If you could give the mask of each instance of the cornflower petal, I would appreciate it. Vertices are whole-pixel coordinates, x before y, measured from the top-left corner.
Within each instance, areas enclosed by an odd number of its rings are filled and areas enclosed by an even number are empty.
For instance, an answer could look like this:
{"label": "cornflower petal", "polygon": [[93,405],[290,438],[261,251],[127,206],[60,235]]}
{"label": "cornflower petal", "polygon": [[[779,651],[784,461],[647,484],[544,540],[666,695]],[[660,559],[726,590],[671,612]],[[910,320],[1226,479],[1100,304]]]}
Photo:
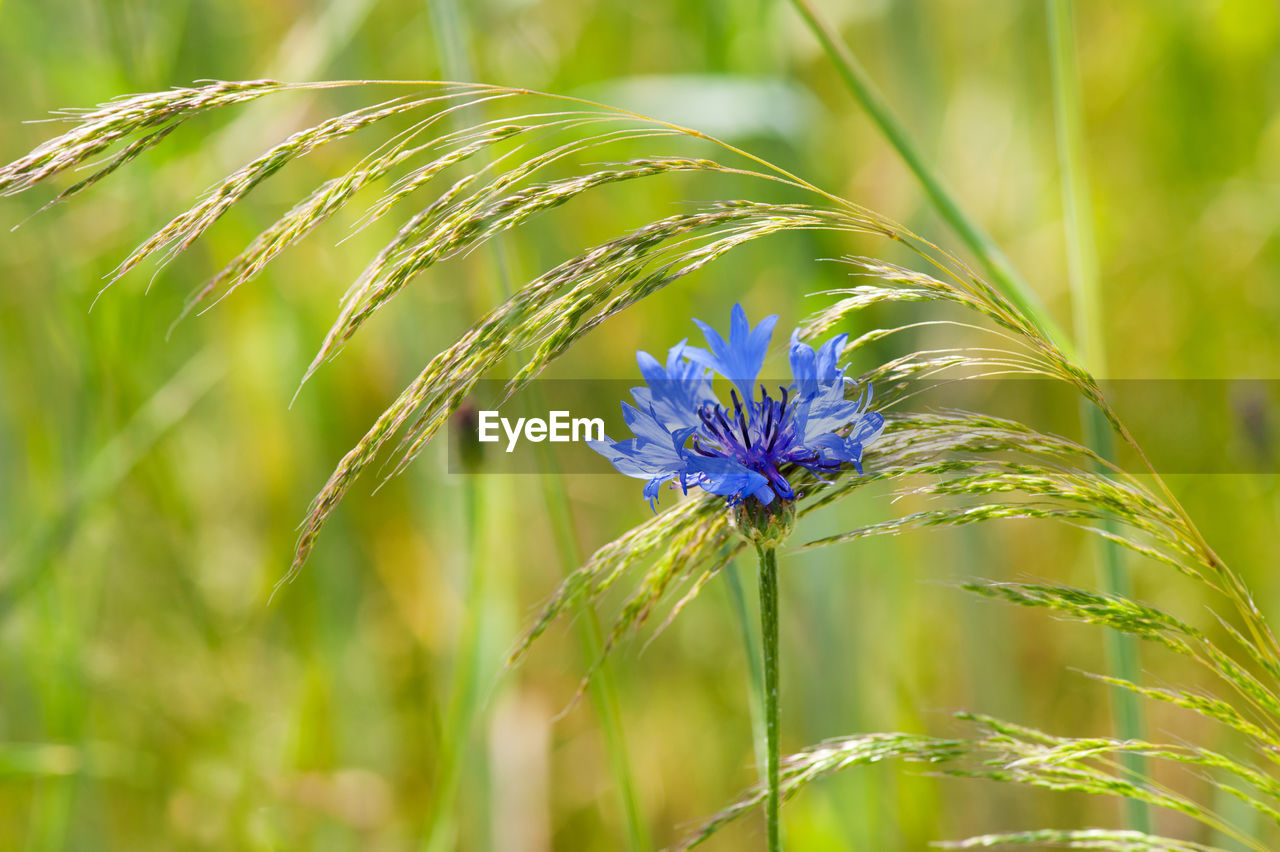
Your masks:
{"label": "cornflower petal", "polygon": [[691,480],[708,492],[730,498],[730,506],[750,496],[755,496],[767,505],[775,497],[767,478],[732,459],[721,457],[706,457],[693,455],[687,462]]}
{"label": "cornflower petal", "polygon": [[670,429],[695,427],[700,423],[697,411],[702,402],[717,402],[712,390],[709,370],[684,358],[686,341],[682,341],[669,351],[665,367],[647,352],[637,351],[637,362],[648,386],[632,388],[632,396],[641,409],[651,409],[658,420]]}
{"label": "cornflower petal", "polygon": [[686,348],[684,354],[690,360],[715,371],[732,382],[747,400],[753,396],[755,383],[763,364],[774,327],[778,319],[777,315],[767,316],[752,329],[741,304],[735,304],[731,316],[730,338],[728,342],[712,327],[697,319],[692,320],[702,331],[711,352],[691,346]]}
{"label": "cornflower petal", "polygon": [[655,512],[659,486],[664,482],[680,476],[684,472],[685,458],[682,447],[693,430],[686,429],[671,433],[664,433],[664,439],[656,441],[638,437],[615,442],[606,436],[604,440],[587,442],[591,449],[604,456],[621,473],[629,477],[648,480],[642,492]]}

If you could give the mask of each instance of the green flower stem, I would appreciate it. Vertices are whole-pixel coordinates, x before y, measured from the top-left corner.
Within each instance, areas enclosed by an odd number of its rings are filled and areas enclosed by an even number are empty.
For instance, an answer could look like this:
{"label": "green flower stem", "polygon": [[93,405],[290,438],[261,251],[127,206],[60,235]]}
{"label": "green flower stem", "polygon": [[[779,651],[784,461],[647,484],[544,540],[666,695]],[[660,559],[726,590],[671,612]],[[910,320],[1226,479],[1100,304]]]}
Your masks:
{"label": "green flower stem", "polygon": [[[1079,358],[1085,368],[1098,375],[1106,372],[1106,355],[1101,324],[1099,276],[1089,198],[1084,139],[1083,117],[1071,1],[1067,0],[1046,0],[1046,13],[1053,82],[1053,97],[1070,289],[1072,296],[1074,334],[1079,345]],[[1131,593],[1130,579],[1117,545],[1099,540],[1094,545],[1103,588],[1107,593],[1128,598]],[[1134,682],[1139,680],[1140,664],[1136,637],[1115,631],[1107,631],[1107,664],[1116,677]],[[1113,720],[1120,738],[1142,740],[1144,731],[1138,696],[1127,690],[1113,691]],[[1111,429],[1100,409],[1088,403],[1082,403],[1081,413],[1086,441],[1103,459],[1112,459],[1114,452]],[[1140,800],[1128,799],[1127,814],[1130,829],[1150,833],[1151,825],[1149,810]],[[1138,779],[1146,776],[1146,760],[1139,754],[1124,755],[1124,767]],[[1109,533],[1119,532],[1114,522],[1104,521],[1101,526]]]}
{"label": "green flower stem", "polygon": [[779,747],[779,655],[778,600],[776,554],[774,548],[756,545],[759,562],[759,581],[761,636],[764,676],[764,711],[766,735],[765,774],[766,797],[765,810],[768,852],[777,852],[781,849],[779,815],[780,800]]}
{"label": "green flower stem", "polygon": [[790,0],[811,30],[850,91],[918,180],[939,213],[986,268],[996,288],[1023,313],[1039,324],[1049,336],[1068,354],[1072,352],[1070,340],[1052,318],[1038,296],[985,230],[966,214],[927,162],[908,133],[857,59],[830,23],[819,15],[809,0]]}

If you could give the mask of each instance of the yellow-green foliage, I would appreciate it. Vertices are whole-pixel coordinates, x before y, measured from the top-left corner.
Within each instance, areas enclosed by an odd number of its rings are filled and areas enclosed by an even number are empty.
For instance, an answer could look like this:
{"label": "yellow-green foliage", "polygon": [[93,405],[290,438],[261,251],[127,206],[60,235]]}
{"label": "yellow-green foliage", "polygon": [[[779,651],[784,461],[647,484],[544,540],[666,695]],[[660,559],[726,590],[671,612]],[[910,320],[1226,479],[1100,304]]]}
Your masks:
{"label": "yellow-green foliage", "polygon": [[[747,660],[734,599],[739,545],[714,501],[691,497],[652,517],[630,484],[609,476],[461,476],[448,472],[443,435],[481,379],[499,379],[513,395],[536,378],[632,377],[635,349],[661,350],[733,300],[793,319],[808,339],[849,331],[853,363],[890,422],[862,477],[804,481],[797,532],[782,558],[784,792],[787,817],[791,848],[913,849],[959,836],[956,849],[1017,844],[1112,850],[1269,850],[1280,818],[1280,651],[1265,618],[1276,606],[1273,476],[1161,477],[1068,341],[1067,249],[1061,236],[1043,9],[1037,4],[872,3],[837,23],[962,206],[1009,254],[971,260],[937,246],[987,246],[973,233],[953,241],[877,126],[865,120],[787,4],[397,4],[342,0],[313,6],[11,2],[0,5],[1,220],[10,226],[0,263],[0,848],[612,849],[686,842],[733,850],[756,844],[756,789],[719,810],[754,779]],[[1273,3],[1230,1],[1078,9],[1083,106],[1098,223],[1100,310],[1078,314],[1106,339],[1111,374],[1153,379],[1268,375],[1279,361],[1272,187],[1279,165],[1273,92],[1280,28]],[[1138,463],[1127,468],[1028,417],[920,408],[922,387],[995,375],[1037,376],[1095,407]],[[1204,418],[1236,417],[1251,470],[1275,469],[1274,423],[1257,428],[1245,399],[1237,412],[1167,411],[1167,433],[1194,443]],[[1125,549],[1131,593],[1096,591],[1091,537]],[[1120,677],[1098,650],[1103,630],[1141,640],[1142,672]],[[1110,736],[1115,695],[1136,696],[1148,720],[1143,738]],[[475,52],[475,77],[548,90],[403,80],[450,77],[465,45]],[[1127,830],[1112,798],[1162,810],[1151,834]],[[605,105],[677,71],[664,102]],[[19,124],[60,106],[97,104],[48,126]],[[730,110],[709,109],[704,93],[737,97]],[[958,725],[933,709],[971,708]],[[599,81],[643,75],[638,89]],[[1044,796],[1017,786],[1097,795]],[[629,635],[647,624],[647,654]],[[577,648],[559,624],[577,619]]]}

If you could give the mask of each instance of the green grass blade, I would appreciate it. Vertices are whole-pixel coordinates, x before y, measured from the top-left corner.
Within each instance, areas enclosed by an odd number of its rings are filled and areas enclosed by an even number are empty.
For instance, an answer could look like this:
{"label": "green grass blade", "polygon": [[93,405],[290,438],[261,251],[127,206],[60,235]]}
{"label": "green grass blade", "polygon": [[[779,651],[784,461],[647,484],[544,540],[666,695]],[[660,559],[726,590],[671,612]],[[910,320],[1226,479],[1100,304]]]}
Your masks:
{"label": "green grass blade", "polygon": [[1047,21],[1053,83],[1053,98],[1066,246],[1066,255],[1072,299],[1073,333],[1078,355],[1085,368],[1096,374],[1106,366],[1105,342],[1101,323],[1099,277],[1084,144],[1083,115],[1071,0],[1046,0]]}
{"label": "green grass blade", "polygon": [[757,766],[764,767],[767,745],[762,713],[763,703],[763,675],[760,661],[755,652],[757,646],[753,626],[748,613],[745,594],[736,562],[730,561],[722,572],[731,597],[735,618],[739,626],[744,650],[748,681],[748,694],[752,725],[754,750]]}
{"label": "green grass blade", "polygon": [[463,539],[467,557],[464,606],[448,706],[441,739],[441,749],[423,847],[428,852],[443,852],[457,842],[456,818],[453,812],[464,767],[464,757],[471,747],[481,703],[479,688],[485,663],[481,657],[489,567],[481,554],[482,522],[480,515],[482,500],[480,479],[472,474],[461,483]]}
{"label": "green grass blade", "polygon": [[[1073,308],[1073,329],[1082,365],[1096,376],[1106,373],[1106,357],[1099,305],[1098,267],[1089,198],[1083,139],[1083,114],[1078,71],[1071,0],[1045,0],[1053,85],[1053,97],[1070,288]],[[1127,597],[1132,594],[1132,584],[1118,547],[1100,539],[1093,545],[1103,588],[1112,595]],[[1135,638],[1109,630],[1106,640],[1108,664],[1117,678],[1137,683],[1141,667]],[[1114,692],[1112,712],[1118,734],[1125,739],[1141,739],[1144,731],[1137,695],[1127,691]],[[1080,403],[1086,443],[1107,460],[1113,456],[1112,435],[1101,411],[1089,403]],[[1136,831],[1150,831],[1150,814],[1142,803],[1130,800],[1127,805],[1127,821]],[[1146,774],[1143,759],[1138,755],[1126,755],[1126,765],[1136,775]],[[1103,521],[1103,529],[1115,534],[1116,524]]]}
{"label": "green grass blade", "polygon": [[[600,721],[612,774],[620,796],[627,828],[628,849],[637,852],[652,848],[636,790],[621,719],[616,687],[610,661],[604,659],[605,641],[596,610],[584,602],[579,602],[575,623],[579,644],[585,661],[595,669],[587,687],[591,702]],[[552,464],[551,453],[540,443],[543,489],[555,539],[567,574],[582,564],[582,556],[573,531],[568,499],[562,475]]]}
{"label": "green grass blade", "polygon": [[[462,485],[467,584],[461,634],[449,709],[445,725],[437,793],[431,797],[431,809],[422,843],[423,852],[443,852],[456,844],[458,830],[456,808],[464,758],[482,713],[479,696],[479,684],[485,668],[482,656],[485,622],[494,620],[495,603],[485,584],[491,569],[481,553],[484,527],[481,515],[487,485],[478,474],[483,461],[477,458],[475,469],[466,471]],[[441,67],[461,81],[472,77],[458,9],[451,0],[432,1],[427,4],[436,49],[440,56]],[[488,826],[492,806],[486,786],[484,799],[479,804],[481,825]],[[456,130],[464,123],[462,114],[454,111],[450,116]],[[502,257],[495,253],[494,262],[501,273],[505,269]],[[499,280],[505,282],[505,275],[499,274]]]}
{"label": "green grass blade", "polygon": [[997,289],[1023,312],[1039,324],[1064,352],[1072,354],[1070,340],[1051,316],[1038,296],[985,230],[967,215],[926,160],[907,131],[854,55],[830,23],[822,18],[809,0],[791,0],[792,4],[818,40],[847,87],[919,181],[940,214],[988,271]]}
{"label": "green grass blade", "polygon": [[[602,729],[612,775],[617,786],[631,852],[644,852],[652,847],[637,793],[621,721],[616,685],[608,668],[602,663],[590,687],[591,699]],[[443,70],[454,79],[471,79],[474,73],[467,39],[468,27],[465,10],[454,0],[430,0],[428,6]],[[543,479],[544,497],[566,576],[582,564],[581,554],[573,534],[570,505],[561,474],[551,453],[543,453],[540,463],[548,470]],[[588,664],[593,664],[601,656],[603,645],[602,632],[595,609],[584,607],[576,621],[580,647]],[[502,298],[507,300],[512,294],[510,268],[500,243],[492,242],[490,248]]]}

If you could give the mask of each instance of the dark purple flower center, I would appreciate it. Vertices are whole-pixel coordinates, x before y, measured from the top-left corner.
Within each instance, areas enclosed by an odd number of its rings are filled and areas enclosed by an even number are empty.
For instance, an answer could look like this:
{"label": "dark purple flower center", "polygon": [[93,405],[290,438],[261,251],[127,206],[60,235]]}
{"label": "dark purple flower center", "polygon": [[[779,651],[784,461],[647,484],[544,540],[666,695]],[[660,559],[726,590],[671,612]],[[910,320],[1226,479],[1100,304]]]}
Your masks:
{"label": "dark purple flower center", "polygon": [[774,399],[762,384],[760,400],[740,400],[735,390],[730,391],[733,407],[732,413],[719,403],[707,402],[702,404],[698,412],[702,427],[692,438],[692,450],[703,456],[730,458],[767,478],[776,495],[785,500],[795,499],[797,495],[779,470],[780,465],[789,463],[804,467],[816,473],[833,471],[839,467],[839,462],[826,460],[818,452],[804,448],[802,431],[796,419],[796,406],[789,398],[788,389],[780,387],[780,399]]}

